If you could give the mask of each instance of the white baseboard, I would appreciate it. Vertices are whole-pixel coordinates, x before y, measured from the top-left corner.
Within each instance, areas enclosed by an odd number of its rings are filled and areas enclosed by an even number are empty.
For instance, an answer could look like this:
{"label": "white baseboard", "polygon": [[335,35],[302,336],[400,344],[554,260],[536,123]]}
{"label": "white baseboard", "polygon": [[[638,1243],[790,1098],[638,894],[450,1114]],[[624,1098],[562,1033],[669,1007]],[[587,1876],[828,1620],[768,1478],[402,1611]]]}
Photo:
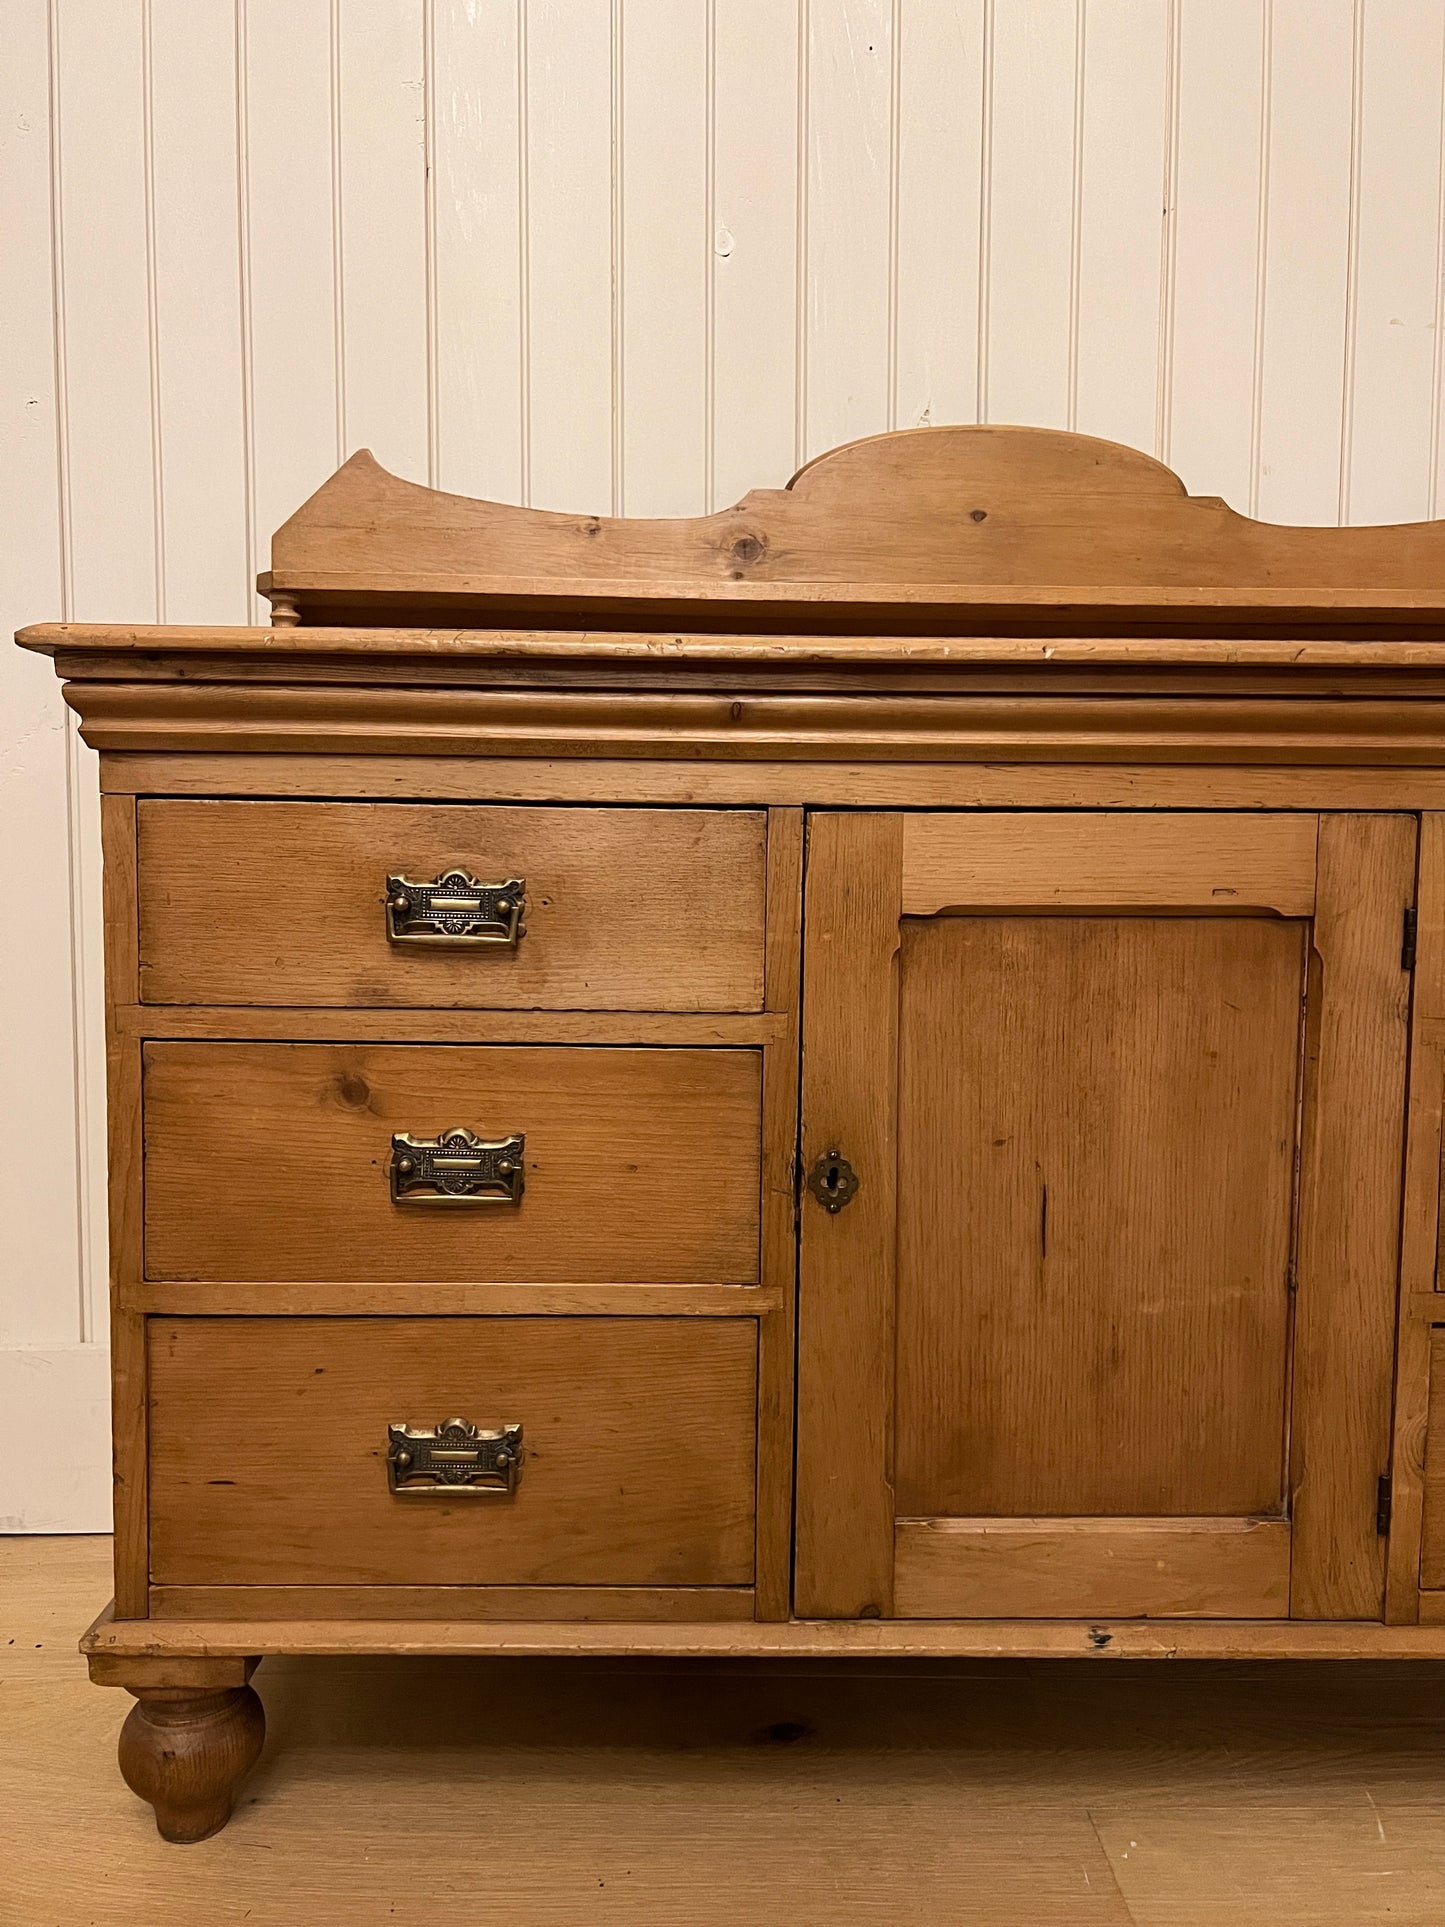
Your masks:
{"label": "white baseboard", "polygon": [[109,1351],[104,1346],[76,1344],[62,1348],[0,1350],[0,1534],[107,1533],[112,1527]]}

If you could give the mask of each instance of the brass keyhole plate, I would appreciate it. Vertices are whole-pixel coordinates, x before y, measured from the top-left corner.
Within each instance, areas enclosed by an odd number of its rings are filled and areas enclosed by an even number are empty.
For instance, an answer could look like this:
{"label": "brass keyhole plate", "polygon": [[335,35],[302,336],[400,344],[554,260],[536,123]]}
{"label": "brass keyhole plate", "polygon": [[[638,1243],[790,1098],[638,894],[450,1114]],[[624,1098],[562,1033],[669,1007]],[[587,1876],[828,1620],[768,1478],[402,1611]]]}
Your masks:
{"label": "brass keyhole plate", "polygon": [[852,1166],[839,1150],[833,1147],[816,1159],[808,1174],[807,1185],[810,1192],[829,1214],[835,1214],[843,1209],[857,1193],[860,1181]]}

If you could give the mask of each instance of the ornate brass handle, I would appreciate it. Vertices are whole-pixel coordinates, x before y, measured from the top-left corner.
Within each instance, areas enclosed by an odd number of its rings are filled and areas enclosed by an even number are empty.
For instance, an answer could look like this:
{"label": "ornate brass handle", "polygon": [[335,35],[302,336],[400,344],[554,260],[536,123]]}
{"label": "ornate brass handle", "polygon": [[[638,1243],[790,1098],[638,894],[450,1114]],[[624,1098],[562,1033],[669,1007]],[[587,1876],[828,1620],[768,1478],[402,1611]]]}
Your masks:
{"label": "ornate brass handle", "polygon": [[387,1470],[389,1490],[399,1496],[490,1496],[510,1494],[516,1487],[522,1456],[522,1424],[507,1421],[495,1430],[482,1429],[461,1418],[449,1418],[430,1430],[396,1422],[388,1426]]}
{"label": "ornate brass handle", "polygon": [[392,1200],[399,1204],[519,1204],[523,1195],[525,1135],[519,1134],[496,1140],[486,1140],[458,1125],[431,1139],[401,1133],[392,1135],[389,1174]]}
{"label": "ornate brass handle", "polygon": [[484,884],[462,869],[450,869],[431,882],[414,882],[402,876],[387,876],[385,902],[387,937],[393,943],[420,943],[435,947],[515,946],[526,932],[521,920],[525,907],[525,879]]}

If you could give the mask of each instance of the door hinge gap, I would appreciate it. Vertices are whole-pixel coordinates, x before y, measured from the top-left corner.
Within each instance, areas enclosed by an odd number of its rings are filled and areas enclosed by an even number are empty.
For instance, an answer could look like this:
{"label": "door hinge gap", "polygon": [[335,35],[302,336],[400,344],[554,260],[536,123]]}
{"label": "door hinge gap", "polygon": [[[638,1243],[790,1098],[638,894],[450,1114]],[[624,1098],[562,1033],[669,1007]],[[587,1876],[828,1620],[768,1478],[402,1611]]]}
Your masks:
{"label": "door hinge gap", "polygon": [[1382,1536],[1387,1536],[1390,1530],[1392,1509],[1392,1479],[1390,1474],[1381,1474],[1377,1482],[1376,1532]]}
{"label": "door hinge gap", "polygon": [[1405,909],[1403,917],[1401,956],[1401,969],[1411,971],[1416,967],[1418,915],[1416,907],[1410,906]]}

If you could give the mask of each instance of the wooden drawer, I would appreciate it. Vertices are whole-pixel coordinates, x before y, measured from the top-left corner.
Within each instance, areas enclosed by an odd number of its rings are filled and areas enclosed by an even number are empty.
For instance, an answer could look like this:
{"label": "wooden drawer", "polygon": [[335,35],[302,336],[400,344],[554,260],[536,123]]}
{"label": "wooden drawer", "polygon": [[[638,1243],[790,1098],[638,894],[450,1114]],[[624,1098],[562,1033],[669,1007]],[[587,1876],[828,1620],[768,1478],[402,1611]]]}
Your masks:
{"label": "wooden drawer", "polygon": [[[749,1585],[754,1577],[756,1323],[748,1318],[156,1319],[149,1322],[151,1573],[157,1585]],[[520,1473],[513,1491],[389,1490],[388,1427],[432,1428],[453,1416],[490,1431],[515,1422],[522,1427]]]}
{"label": "wooden drawer", "polygon": [[[140,997],[150,1003],[316,1006],[451,1006],[612,1010],[743,1011],[760,1009],[763,1001],[764,813],[754,811],[516,807],[466,805],[150,800],[137,807]],[[516,943],[447,947],[431,936],[399,944],[388,937],[387,878],[432,881],[457,868],[483,883],[522,879],[526,892],[525,933]]]}
{"label": "wooden drawer", "polygon": [[[150,1042],[144,1052],[146,1272],[151,1278],[246,1281],[489,1281],[515,1283],[754,1283],[759,1267],[760,1055],[746,1050],[230,1043]],[[392,1199],[393,1134],[432,1139],[460,1124],[488,1141],[522,1135],[525,1184],[519,1203]]]}

